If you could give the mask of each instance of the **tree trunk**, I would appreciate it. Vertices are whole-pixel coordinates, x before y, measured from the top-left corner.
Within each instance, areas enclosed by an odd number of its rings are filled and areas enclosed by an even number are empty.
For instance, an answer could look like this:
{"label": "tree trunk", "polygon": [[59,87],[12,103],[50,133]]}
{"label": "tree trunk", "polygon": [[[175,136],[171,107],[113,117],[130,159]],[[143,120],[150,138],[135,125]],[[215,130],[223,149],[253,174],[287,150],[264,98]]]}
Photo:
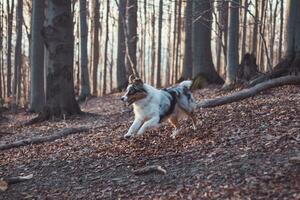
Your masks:
{"label": "tree trunk", "polygon": [[125,25],[126,5],[126,1],[122,0],[120,0],[119,3],[119,8],[118,27],[118,39],[117,66],[117,89],[120,91],[122,91],[125,87],[126,89],[127,83],[126,71],[125,62],[126,47],[125,40]]}
{"label": "tree trunk", "polygon": [[225,87],[230,86],[235,82],[236,71],[238,66],[239,61],[238,54],[238,37],[237,37],[239,33],[239,0],[235,0],[230,3],[229,23],[228,43],[227,54],[227,60],[228,62],[226,72],[226,80]]}
{"label": "tree trunk", "polygon": [[[270,40],[270,49],[269,47],[270,57],[271,64],[273,67],[274,61],[274,46],[276,30],[277,16],[277,12],[279,1],[276,1],[274,12],[274,13],[270,21],[272,25],[272,28]],[[273,23],[272,21],[273,18]],[[271,11],[272,13],[272,10]]]}
{"label": "tree trunk", "polygon": [[161,50],[162,30],[162,24],[163,8],[163,0],[160,0],[159,3],[159,11],[158,28],[158,46],[157,63],[157,68],[156,81],[156,85],[159,89],[161,86]]}
{"label": "tree trunk", "polygon": [[191,79],[192,77],[192,67],[193,63],[192,56],[192,22],[193,18],[192,7],[193,3],[192,0],[188,0],[186,1],[185,16],[185,39],[184,58],[183,71],[182,78],[185,79]]}
{"label": "tree trunk", "polygon": [[174,75],[175,73],[174,79],[176,83],[178,80],[178,79],[179,59],[181,39],[181,20],[182,22],[181,18],[181,14],[182,0],[179,0],[178,5],[178,18],[177,33],[176,50],[175,60],[175,64],[174,68],[175,66],[174,72],[175,70]]}
{"label": "tree trunk", "polygon": [[172,57],[172,64],[171,83],[172,85],[175,81],[175,70],[176,60],[175,62],[176,58],[176,44],[177,22],[178,19],[177,14],[178,1],[175,1],[174,6],[174,21],[173,38],[173,45],[172,50],[173,48]]}
{"label": "tree trunk", "polygon": [[21,93],[19,85],[21,81],[21,71],[22,47],[22,34],[23,14],[23,2],[22,0],[18,0],[17,4],[16,17],[16,31],[17,35],[15,49],[15,64],[14,73],[13,90],[12,94],[13,98],[12,108],[13,112],[15,112],[19,103],[20,95]]}
{"label": "tree trunk", "polygon": [[45,2],[38,0],[33,0],[33,6],[32,27],[32,31],[31,38],[32,36],[31,63],[31,80],[30,85],[31,83],[30,94],[30,110],[33,112],[41,112],[44,106],[45,102],[44,79],[44,48],[43,39],[41,33],[43,27],[44,21],[45,16],[44,15]]}
{"label": "tree trunk", "polygon": [[4,15],[3,4],[4,3],[0,2],[0,102],[0,108],[2,105],[2,100],[3,100],[5,96],[5,92],[4,75],[4,58],[3,60],[4,53],[3,49],[4,44],[3,40],[4,36],[4,22],[3,24]]}
{"label": "tree trunk", "polygon": [[282,42],[283,38],[283,29],[284,15],[283,17],[284,13],[284,8],[283,1],[284,0],[280,1],[280,29],[279,42],[278,55],[279,61],[281,60],[282,56],[282,44],[283,40]]}
{"label": "tree trunk", "polygon": [[12,48],[12,32],[13,24],[14,6],[14,0],[11,1],[11,5],[10,2],[10,0],[7,0],[6,4],[7,6],[7,19],[8,17],[7,24],[8,22],[7,27],[7,97],[10,97],[12,93],[11,80],[11,76],[12,64],[11,60]]}
{"label": "tree trunk", "polygon": [[107,86],[106,88],[107,72],[108,49],[109,31],[109,19],[110,5],[110,1],[108,0],[105,2],[107,3],[106,16],[106,37],[105,41],[104,58],[103,75],[103,86],[102,95],[106,94],[106,90]]}
{"label": "tree trunk", "polygon": [[[151,53],[151,76],[150,74],[151,81],[151,85],[154,85],[154,81],[155,67],[155,57],[156,53],[155,46],[156,46],[155,41],[155,13],[153,10],[152,19],[151,17],[152,31],[152,36]],[[154,10],[154,5],[153,8]]]}
{"label": "tree trunk", "polygon": [[133,71],[134,75],[138,76],[138,74],[135,74],[137,71],[137,66],[136,68],[137,62],[136,54],[137,48],[137,23],[137,1],[135,0],[127,0],[127,7],[128,25],[127,23],[128,31],[128,40],[127,38],[128,54],[127,61],[128,69],[132,69],[132,73]]}
{"label": "tree trunk", "polygon": [[47,72],[47,80],[46,103],[43,112],[40,116],[43,120],[53,116],[61,117],[67,115],[77,114],[81,112],[78,104],[75,99],[74,87],[73,72],[74,41],[73,30],[73,25],[71,9],[71,0],[60,1],[54,0],[48,0],[47,13],[47,23],[43,30],[43,34],[46,47],[49,52],[49,60]]}
{"label": "tree trunk", "polygon": [[246,46],[247,30],[247,15],[248,9],[249,3],[248,5],[248,0],[243,0],[245,1],[244,4],[244,10],[243,8],[244,13],[243,26],[242,45],[241,56],[244,56],[246,52]]}
{"label": "tree trunk", "polygon": [[257,49],[257,42],[258,26],[259,12],[258,8],[258,4],[259,0],[255,0],[255,11],[254,26],[253,31],[252,46],[252,55],[253,53],[256,57]]}
{"label": "tree trunk", "polygon": [[81,76],[81,80],[80,84],[81,84],[80,90],[79,101],[84,101],[90,94],[89,76],[88,65],[87,43],[88,30],[87,23],[86,14],[87,16],[87,9],[86,0],[80,0],[80,56],[81,62],[80,60]]}
{"label": "tree trunk", "polygon": [[94,30],[93,35],[93,95],[96,96],[98,95],[98,78],[97,80],[98,74],[99,56],[99,35],[100,21],[99,23],[100,17],[100,4],[99,0],[95,0],[95,5],[93,15],[94,13],[93,20],[93,24]]}
{"label": "tree trunk", "polygon": [[212,59],[211,44],[211,24],[212,18],[211,9],[211,5],[209,0],[201,0],[197,1],[193,1],[193,8],[194,18],[193,23],[193,41],[192,45],[193,57],[193,77],[197,77],[199,75],[203,76],[210,83],[214,83],[221,84],[224,82],[221,78],[217,73],[214,67]]}

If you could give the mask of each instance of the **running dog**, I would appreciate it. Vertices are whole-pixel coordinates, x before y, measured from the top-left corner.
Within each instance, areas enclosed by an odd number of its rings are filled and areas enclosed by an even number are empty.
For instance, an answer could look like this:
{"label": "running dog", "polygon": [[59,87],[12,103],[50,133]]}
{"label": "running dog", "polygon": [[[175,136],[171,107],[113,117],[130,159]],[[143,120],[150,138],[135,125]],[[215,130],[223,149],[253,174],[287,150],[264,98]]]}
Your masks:
{"label": "running dog", "polygon": [[159,90],[149,85],[144,83],[141,79],[135,78],[131,75],[129,78],[129,84],[124,95],[121,98],[122,101],[128,103],[128,105],[133,105],[135,117],[134,121],[128,131],[124,136],[124,138],[130,138],[135,134],[139,135],[143,134],[147,130],[153,128],[158,127],[161,122],[168,120],[172,125],[175,128],[171,136],[174,139],[180,131],[179,124],[178,122],[182,115],[183,114],[187,116],[191,119],[194,131],[196,128],[196,119],[194,115],[194,111],[197,105],[190,91],[190,88],[192,84],[192,81],[184,81],[179,84],[175,86]]}

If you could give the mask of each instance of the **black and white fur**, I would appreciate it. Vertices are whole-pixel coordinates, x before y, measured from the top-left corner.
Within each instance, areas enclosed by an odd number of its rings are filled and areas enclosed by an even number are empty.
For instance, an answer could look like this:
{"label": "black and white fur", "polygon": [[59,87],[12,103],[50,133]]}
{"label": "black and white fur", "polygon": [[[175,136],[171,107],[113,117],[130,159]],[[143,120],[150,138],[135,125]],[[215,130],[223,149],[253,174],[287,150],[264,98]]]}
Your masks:
{"label": "black and white fur", "polygon": [[159,126],[161,122],[168,120],[174,127],[175,129],[172,134],[171,137],[175,138],[180,130],[178,122],[179,118],[181,118],[182,114],[186,115],[191,119],[193,124],[193,128],[196,129],[196,119],[193,112],[196,107],[196,103],[189,89],[191,88],[192,81],[184,81],[177,85],[176,86],[160,90],[142,82],[141,79],[135,79],[130,81],[125,94],[120,99],[125,102],[129,102],[129,104],[133,104],[133,106],[135,117],[134,121],[128,131],[124,136],[126,138],[130,138],[135,134],[139,135],[143,134],[146,130],[157,127]]}

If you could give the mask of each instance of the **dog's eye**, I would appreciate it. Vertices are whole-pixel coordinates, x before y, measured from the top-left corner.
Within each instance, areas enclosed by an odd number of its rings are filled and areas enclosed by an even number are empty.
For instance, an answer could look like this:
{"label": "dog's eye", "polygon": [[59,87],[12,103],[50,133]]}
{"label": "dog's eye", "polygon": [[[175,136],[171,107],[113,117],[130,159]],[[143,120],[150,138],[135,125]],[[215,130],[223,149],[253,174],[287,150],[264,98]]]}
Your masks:
{"label": "dog's eye", "polygon": [[128,93],[128,95],[132,95],[136,93],[136,89],[135,88],[131,88]]}

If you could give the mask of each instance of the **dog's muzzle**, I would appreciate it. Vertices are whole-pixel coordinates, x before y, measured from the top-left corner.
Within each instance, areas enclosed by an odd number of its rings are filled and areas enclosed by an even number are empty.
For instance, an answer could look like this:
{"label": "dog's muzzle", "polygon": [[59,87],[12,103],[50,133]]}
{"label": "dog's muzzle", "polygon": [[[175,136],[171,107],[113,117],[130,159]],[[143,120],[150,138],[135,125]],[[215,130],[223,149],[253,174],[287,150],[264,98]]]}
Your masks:
{"label": "dog's muzzle", "polygon": [[121,97],[121,101],[126,102],[127,102],[128,98],[129,97],[123,96]]}

